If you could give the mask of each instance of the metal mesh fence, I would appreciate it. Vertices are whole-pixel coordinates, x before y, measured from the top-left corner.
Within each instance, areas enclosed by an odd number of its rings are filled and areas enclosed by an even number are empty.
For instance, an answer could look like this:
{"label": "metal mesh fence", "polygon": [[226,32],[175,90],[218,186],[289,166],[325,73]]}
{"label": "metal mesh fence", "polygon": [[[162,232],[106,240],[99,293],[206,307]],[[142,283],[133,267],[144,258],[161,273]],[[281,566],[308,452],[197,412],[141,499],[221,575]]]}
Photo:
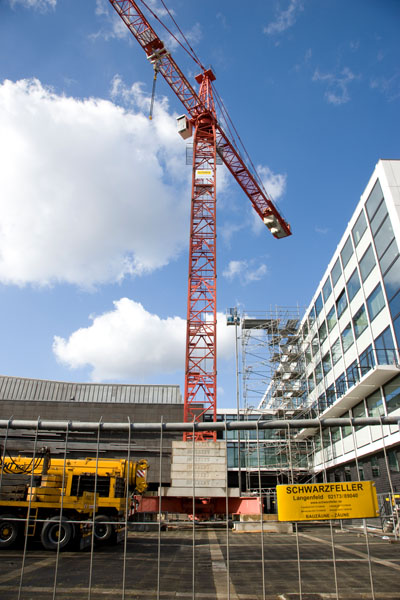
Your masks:
{"label": "metal mesh fence", "polygon": [[[297,479],[292,457],[293,439],[300,430],[310,427],[328,430],[333,427],[348,427],[371,426],[379,428],[399,423],[396,417],[377,418],[207,423],[203,424],[161,423],[96,423],[0,420],[1,467],[0,474],[0,598],[11,599],[189,598],[207,599],[334,598],[398,598],[400,571],[396,542],[399,535],[396,488],[392,481],[386,448],[383,442],[390,491],[379,496],[380,516],[371,523],[365,521],[278,522],[272,507],[276,507],[275,489],[264,486],[263,474],[269,469],[263,460],[261,431],[267,429],[287,430],[287,483],[293,483]],[[190,450],[191,483],[180,501],[167,503],[171,490],[168,468],[171,447],[166,443],[167,435],[202,429],[225,432],[221,446],[225,451],[224,477],[219,498],[205,497],[199,483],[203,442],[186,442]],[[235,496],[230,486],[226,458],[228,454],[228,430],[253,431],[257,460],[253,466],[252,513],[238,507],[245,506],[243,495]],[[137,443],[142,432],[152,435],[152,483],[145,494],[140,494],[140,485],[146,474],[146,464]],[[319,473],[308,472],[308,480],[328,481],[325,458]],[[112,431],[119,441],[110,448],[108,435]],[[361,476],[356,444],[354,448],[359,481]],[[84,439],[85,454],[80,455],[78,440]],[[263,514],[253,506],[272,509]]]}

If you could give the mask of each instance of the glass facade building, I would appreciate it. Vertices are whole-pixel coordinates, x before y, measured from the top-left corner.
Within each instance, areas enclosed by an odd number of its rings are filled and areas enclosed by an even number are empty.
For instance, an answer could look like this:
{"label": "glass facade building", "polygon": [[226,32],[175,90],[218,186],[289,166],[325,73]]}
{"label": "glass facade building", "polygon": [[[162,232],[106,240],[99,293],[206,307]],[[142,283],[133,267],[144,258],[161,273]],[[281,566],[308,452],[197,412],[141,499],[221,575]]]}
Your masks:
{"label": "glass facade building", "polygon": [[[400,415],[400,160],[379,160],[303,317],[299,319],[292,337],[296,342],[296,381],[298,390],[289,410],[284,398],[293,392],[293,381],[282,378],[282,371],[287,364],[287,351],[276,355],[272,378],[252,418],[247,415],[243,419],[355,417],[389,415]],[[400,426],[347,426],[324,429],[321,436],[319,431],[305,429],[291,436],[291,442],[296,447],[296,477],[321,477],[325,468],[330,481],[347,481],[362,478],[375,480],[378,492],[387,493],[390,481],[396,492],[400,492]],[[283,482],[286,471],[292,468],[285,451],[286,440],[270,430],[261,441],[259,463],[264,473],[275,474],[275,483]],[[257,461],[254,434],[238,441],[236,432],[228,432],[229,470],[256,468]],[[235,420],[234,410],[218,410],[220,420]],[[274,396],[267,392],[274,389],[281,392]],[[247,320],[242,318],[242,337]],[[268,485],[273,484],[270,476]]]}
{"label": "glass facade building", "polygon": [[[400,160],[380,160],[377,165],[307,310],[301,325],[306,374],[307,388],[304,392],[303,405],[306,414],[324,417],[355,417],[400,414],[400,251]],[[353,436],[352,427],[334,428],[321,440],[319,434],[313,439],[315,450],[312,467],[317,472],[324,466],[335,471],[332,479],[348,476],[350,463],[365,456],[371,471],[377,472],[376,461],[384,445],[391,451],[392,465],[398,465],[397,448],[400,454],[400,435],[398,426],[388,426],[379,431],[375,428],[358,427]],[[304,439],[311,434],[304,431]]]}

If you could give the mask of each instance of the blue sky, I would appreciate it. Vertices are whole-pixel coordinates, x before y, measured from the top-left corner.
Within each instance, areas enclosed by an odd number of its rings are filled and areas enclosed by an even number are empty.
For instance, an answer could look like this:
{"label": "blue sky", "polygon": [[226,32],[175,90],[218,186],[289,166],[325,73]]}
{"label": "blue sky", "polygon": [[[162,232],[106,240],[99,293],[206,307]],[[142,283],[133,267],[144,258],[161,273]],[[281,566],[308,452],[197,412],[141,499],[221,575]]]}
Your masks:
{"label": "blue sky", "polygon": [[[190,168],[185,165],[185,144],[175,130],[175,119],[183,110],[162,78],[158,83],[154,121],[147,120],[152,71],[140,47],[105,0],[0,0],[0,222],[1,374],[64,380],[183,384],[190,189]],[[168,0],[168,6],[205,66],[211,64],[217,76],[216,87],[268,189],[292,227],[293,237],[276,241],[255,218],[249,202],[228,173],[220,169],[218,201],[218,312],[236,304],[246,311],[268,310],[276,305],[307,306],[378,159],[399,157],[399,110],[400,96],[399,35],[400,3],[396,0],[258,0],[247,5],[225,0],[201,3]],[[234,340],[222,317],[219,322],[219,406],[235,405]],[[194,83],[195,65],[157,24],[156,29],[189,79]],[[158,0],[148,3],[160,12]]]}

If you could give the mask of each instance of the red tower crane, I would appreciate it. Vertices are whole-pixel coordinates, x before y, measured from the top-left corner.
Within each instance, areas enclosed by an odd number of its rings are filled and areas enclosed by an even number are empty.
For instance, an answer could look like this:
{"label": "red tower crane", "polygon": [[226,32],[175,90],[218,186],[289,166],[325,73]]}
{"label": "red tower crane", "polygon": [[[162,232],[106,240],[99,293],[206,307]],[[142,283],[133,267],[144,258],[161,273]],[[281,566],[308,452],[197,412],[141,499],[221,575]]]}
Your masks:
{"label": "red tower crane", "polygon": [[[216,421],[217,372],[216,355],[216,176],[217,159],[221,159],[251,201],[253,207],[275,238],[282,238],[291,235],[290,226],[281,215],[263,187],[257,175],[247,167],[236,146],[224,130],[217,116],[214,102],[212,82],[216,79],[211,69],[202,68],[202,72],[194,78],[199,85],[198,94],[192,87],[134,0],[109,0],[113,7],[142,47],[154,68],[154,80],[160,72],[184,106],[187,114],[178,119],[179,131],[184,138],[190,137],[193,130],[193,149],[189,270],[184,405],[184,422],[195,422],[207,411],[211,411]],[[195,433],[196,440],[215,439],[215,433]],[[186,439],[192,438],[192,434],[186,434]]]}

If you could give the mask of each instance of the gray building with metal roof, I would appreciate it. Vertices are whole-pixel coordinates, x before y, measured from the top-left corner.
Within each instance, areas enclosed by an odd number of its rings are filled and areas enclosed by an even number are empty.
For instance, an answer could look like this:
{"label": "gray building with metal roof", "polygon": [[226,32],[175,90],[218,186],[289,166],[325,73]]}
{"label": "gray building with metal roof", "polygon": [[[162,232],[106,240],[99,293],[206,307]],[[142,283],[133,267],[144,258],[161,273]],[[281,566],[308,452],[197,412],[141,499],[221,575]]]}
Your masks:
{"label": "gray building with metal roof", "polygon": [[[0,419],[11,419],[107,422],[124,422],[128,420],[135,422],[183,422],[183,398],[178,385],[140,385],[118,384],[75,383],[5,376],[0,376]],[[65,433],[39,430],[35,441],[35,434],[27,430],[21,434],[11,430],[7,432],[7,448],[16,453],[32,452],[34,444],[49,447],[52,454],[60,456],[65,451]],[[135,433],[131,440],[131,459],[145,458],[150,461],[149,480],[155,486],[159,481],[159,437],[148,433]],[[79,457],[93,455],[96,451],[97,437],[91,433],[68,432],[68,455]],[[100,456],[127,457],[127,440],[121,433],[113,432],[103,433],[100,426]],[[181,439],[180,435],[165,433],[163,437],[163,484],[168,484],[170,476],[170,448],[173,439]]]}

